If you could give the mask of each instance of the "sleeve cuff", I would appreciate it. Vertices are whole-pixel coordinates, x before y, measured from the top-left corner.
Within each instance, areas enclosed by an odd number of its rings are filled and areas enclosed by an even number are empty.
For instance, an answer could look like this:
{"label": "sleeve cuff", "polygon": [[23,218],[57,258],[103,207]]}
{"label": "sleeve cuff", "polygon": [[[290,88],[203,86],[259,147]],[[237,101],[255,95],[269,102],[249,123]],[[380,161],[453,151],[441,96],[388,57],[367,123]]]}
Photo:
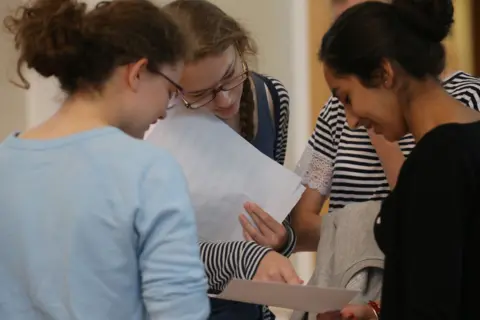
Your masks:
{"label": "sleeve cuff", "polygon": [[288,235],[286,244],[285,245],[282,249],[278,251],[281,254],[286,257],[290,257],[292,254],[296,246],[297,241],[297,237],[295,233],[288,220],[287,219],[283,221],[283,225],[286,229]]}
{"label": "sleeve cuff", "polygon": [[255,275],[262,260],[266,254],[273,250],[269,248],[261,246],[254,242],[247,242],[243,251],[242,254],[241,260],[244,267],[240,276],[241,279],[252,280]]}

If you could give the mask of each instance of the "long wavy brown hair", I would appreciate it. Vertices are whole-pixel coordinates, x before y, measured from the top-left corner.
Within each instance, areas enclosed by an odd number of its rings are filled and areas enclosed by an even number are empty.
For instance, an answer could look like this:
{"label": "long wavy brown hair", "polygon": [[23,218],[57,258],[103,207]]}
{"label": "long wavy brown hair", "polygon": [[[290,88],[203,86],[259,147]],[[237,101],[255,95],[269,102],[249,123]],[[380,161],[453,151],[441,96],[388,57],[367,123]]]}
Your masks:
{"label": "long wavy brown hair", "polygon": [[[218,7],[210,2],[205,0],[177,0],[170,3],[164,7],[165,11],[170,13],[189,38],[191,53],[190,58],[188,62],[196,62],[206,57],[221,54],[231,46],[235,47],[240,55],[243,59],[257,55],[257,47],[247,31],[233,18],[227,14]],[[253,93],[251,89],[250,78],[243,84],[243,90],[240,105],[240,134],[250,142],[254,136],[254,102]]]}

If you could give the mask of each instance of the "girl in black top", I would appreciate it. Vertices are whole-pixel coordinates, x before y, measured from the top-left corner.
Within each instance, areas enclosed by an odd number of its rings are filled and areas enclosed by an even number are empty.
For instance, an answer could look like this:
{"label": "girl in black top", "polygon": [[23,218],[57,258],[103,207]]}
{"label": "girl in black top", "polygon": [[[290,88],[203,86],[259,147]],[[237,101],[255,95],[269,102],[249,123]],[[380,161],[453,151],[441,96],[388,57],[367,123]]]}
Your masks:
{"label": "girl in black top", "polygon": [[[453,98],[444,90],[438,78],[445,65],[445,52],[441,42],[448,34],[453,21],[453,3],[449,0],[399,0],[389,4],[378,2],[368,2],[352,7],[339,17],[324,37],[319,55],[325,66],[325,77],[333,93],[344,105],[350,123],[372,129],[392,141],[396,141],[410,131],[418,144],[403,165],[395,189],[385,201],[376,223],[375,232],[377,242],[386,255],[384,283],[381,305],[381,320],[412,319],[459,320],[478,319],[477,291],[480,286],[480,260],[475,258],[480,254],[480,203],[477,198],[480,193],[480,115]],[[365,315],[360,318],[373,319],[372,315]]]}

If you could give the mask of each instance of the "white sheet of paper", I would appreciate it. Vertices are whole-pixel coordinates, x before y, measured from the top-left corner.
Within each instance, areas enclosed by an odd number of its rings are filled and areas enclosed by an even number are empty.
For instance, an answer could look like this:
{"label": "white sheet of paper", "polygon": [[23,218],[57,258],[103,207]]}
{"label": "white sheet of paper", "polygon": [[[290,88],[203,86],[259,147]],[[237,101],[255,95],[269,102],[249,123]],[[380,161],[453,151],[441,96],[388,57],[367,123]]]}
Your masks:
{"label": "white sheet of paper", "polygon": [[147,132],[145,139],[150,142],[171,152],[183,168],[187,179],[196,216],[197,226],[200,239],[210,241],[243,240],[242,228],[238,219],[240,214],[245,212],[243,205],[247,200],[256,203],[278,221],[283,221],[296,203],[305,189],[299,176],[269,158],[260,152],[222,121],[207,111],[197,110],[189,110],[184,107],[178,106],[169,110],[167,118],[160,121]]}
{"label": "white sheet of paper", "polygon": [[242,302],[262,305],[315,313],[321,313],[331,311],[340,310],[348,304],[359,292],[345,289],[335,288],[321,288],[316,286],[306,285],[291,285],[280,283],[272,283],[243,280],[235,280],[230,282],[222,293],[215,296],[217,298]]}

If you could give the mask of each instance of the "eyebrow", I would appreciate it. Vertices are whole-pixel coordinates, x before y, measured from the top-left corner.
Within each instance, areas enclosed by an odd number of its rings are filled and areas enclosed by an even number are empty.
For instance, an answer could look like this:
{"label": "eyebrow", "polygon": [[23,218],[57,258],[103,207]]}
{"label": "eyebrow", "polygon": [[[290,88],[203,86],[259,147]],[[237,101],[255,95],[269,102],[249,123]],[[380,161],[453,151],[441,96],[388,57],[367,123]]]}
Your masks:
{"label": "eyebrow", "polygon": [[[233,70],[234,69],[237,58],[237,56],[235,56],[235,57],[226,70],[224,74],[219,81],[220,81],[226,78]],[[197,90],[195,91],[191,91],[187,93],[191,94],[196,94],[205,92],[212,89],[213,88],[206,88],[204,89]]]}

